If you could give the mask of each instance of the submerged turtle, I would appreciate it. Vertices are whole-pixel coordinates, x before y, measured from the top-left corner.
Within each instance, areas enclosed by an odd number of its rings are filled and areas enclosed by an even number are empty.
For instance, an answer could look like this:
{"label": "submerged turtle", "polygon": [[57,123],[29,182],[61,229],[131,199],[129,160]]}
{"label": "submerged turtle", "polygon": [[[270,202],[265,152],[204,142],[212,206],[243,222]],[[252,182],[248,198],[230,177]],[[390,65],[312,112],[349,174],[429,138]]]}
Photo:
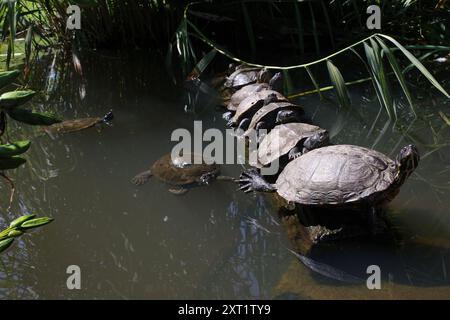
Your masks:
{"label": "submerged turtle", "polygon": [[103,117],[93,117],[77,119],[72,120],[68,120],[48,126],[46,126],[42,129],[49,135],[56,134],[74,132],[89,128],[101,123],[108,123],[112,121],[114,116],[111,110]]}
{"label": "submerged turtle", "polygon": [[259,109],[264,106],[270,103],[275,102],[287,102],[287,98],[280,93],[276,91],[272,90],[265,90],[253,94],[242,101],[239,105],[233,117],[228,121],[227,126],[230,127],[237,127],[241,129],[245,130],[250,122],[250,120]]}
{"label": "submerged turtle", "polygon": [[[272,102],[265,105],[256,112],[250,120],[246,119],[240,123],[240,129],[247,130],[242,134],[245,136],[249,136],[253,129],[259,134],[259,130],[264,129],[268,132],[276,125],[294,122],[304,122],[303,116],[304,112],[301,107],[288,102]],[[262,139],[263,135],[259,135],[259,139]]]}
{"label": "submerged turtle", "polygon": [[243,172],[239,180],[241,190],[247,193],[252,191],[275,192],[288,201],[298,203],[303,205],[336,208],[340,207],[379,206],[388,202],[394,198],[402,185],[418,165],[420,157],[417,148],[413,145],[407,145],[401,149],[395,161],[377,151],[354,145],[332,145],[313,150],[290,162],[284,169],[278,177],[274,185],[264,180],[256,171],[251,169]]}
{"label": "submerged turtle", "polygon": [[200,154],[187,154],[180,156],[174,157],[169,153],[154,162],[150,169],[135,176],[131,181],[134,184],[139,186],[145,184],[153,175],[157,178],[170,186],[169,191],[174,194],[183,194],[187,192],[189,188],[197,186],[205,185],[214,180],[224,180],[233,181],[231,177],[220,176],[220,166],[214,163],[208,165]]}
{"label": "submerged turtle", "polygon": [[260,168],[269,165],[277,159],[280,163],[282,168],[290,161],[305,153],[314,149],[322,147],[329,144],[329,136],[328,131],[320,127],[304,123],[289,123],[276,126],[264,138],[254,153],[250,163],[252,165]]}
{"label": "submerged turtle", "polygon": [[260,68],[239,66],[230,76],[228,76],[224,84],[225,87],[230,88],[237,90],[247,85],[252,84],[258,82],[265,82],[269,81],[269,72],[264,68]]}
{"label": "submerged turtle", "polygon": [[254,95],[256,93],[267,90],[271,90],[281,92],[282,90],[283,81],[282,76],[280,72],[277,72],[269,81],[269,83],[256,83],[245,86],[234,93],[231,97],[229,102],[227,106],[228,111],[223,114],[223,118],[228,121],[232,118],[241,102],[247,98]]}

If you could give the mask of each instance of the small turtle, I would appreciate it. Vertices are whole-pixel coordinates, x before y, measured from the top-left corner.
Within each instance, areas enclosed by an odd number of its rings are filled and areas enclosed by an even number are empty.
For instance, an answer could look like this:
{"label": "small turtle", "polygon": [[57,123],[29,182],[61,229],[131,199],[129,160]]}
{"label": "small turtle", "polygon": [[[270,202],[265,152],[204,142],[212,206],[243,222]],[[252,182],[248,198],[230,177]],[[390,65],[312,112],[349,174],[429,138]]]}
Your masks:
{"label": "small turtle", "polygon": [[413,171],[417,168],[420,158],[417,148],[413,145],[408,145],[402,148],[394,161],[385,155],[377,151],[354,145],[332,145],[313,150],[288,163],[276,180],[275,184],[268,184],[254,168],[243,172],[239,180],[241,190],[247,193],[252,191],[275,192],[288,201],[308,206],[339,208],[366,206],[380,206],[392,200],[398,193],[400,188]]}
{"label": "small turtle", "polygon": [[241,66],[236,69],[231,75],[227,77],[227,79],[224,84],[225,87],[230,88],[237,90],[247,85],[252,84],[258,82],[265,82],[269,81],[269,73],[266,68],[255,68],[253,67],[249,68]]}
{"label": "small turtle", "polygon": [[259,168],[270,165],[273,161],[277,160],[281,163],[281,168],[290,161],[307,152],[312,150],[329,144],[329,136],[328,131],[320,127],[304,123],[289,123],[276,126],[264,138],[257,149],[253,152],[253,157],[250,157],[251,165]]}
{"label": "small turtle", "polygon": [[157,177],[157,178],[170,186],[169,192],[179,195],[186,193],[188,189],[197,186],[206,185],[215,179],[233,181],[231,177],[220,176],[220,166],[214,163],[208,165],[200,154],[187,154],[174,157],[169,153],[154,162],[150,169],[135,176],[131,181],[134,184],[139,186],[145,184],[153,176]]}
{"label": "small turtle", "polygon": [[282,76],[280,72],[277,72],[269,81],[269,83],[256,83],[245,86],[237,91],[232,95],[228,104],[227,105],[227,109],[228,111],[223,114],[223,118],[228,121],[232,118],[241,102],[258,92],[267,90],[271,90],[280,92],[282,91],[283,81]]}
{"label": "small turtle", "polygon": [[65,133],[74,132],[89,128],[101,123],[109,123],[113,120],[114,116],[111,110],[103,117],[95,117],[76,119],[72,120],[68,120],[48,126],[43,127],[43,130],[49,135]]}
{"label": "small turtle", "polygon": [[254,114],[251,120],[246,119],[240,123],[240,128],[247,131],[243,132],[243,136],[249,136],[252,130],[256,130],[260,142],[264,136],[258,130],[265,129],[267,133],[276,125],[294,122],[304,122],[303,116],[304,112],[302,108],[289,102],[272,102],[265,105]]}
{"label": "small turtle", "polygon": [[270,103],[275,102],[287,102],[287,98],[280,93],[276,91],[272,90],[266,90],[257,92],[243,100],[239,105],[233,117],[228,121],[227,126],[230,127],[237,127],[241,129],[245,130],[250,122],[250,120],[256,112],[264,106]]}

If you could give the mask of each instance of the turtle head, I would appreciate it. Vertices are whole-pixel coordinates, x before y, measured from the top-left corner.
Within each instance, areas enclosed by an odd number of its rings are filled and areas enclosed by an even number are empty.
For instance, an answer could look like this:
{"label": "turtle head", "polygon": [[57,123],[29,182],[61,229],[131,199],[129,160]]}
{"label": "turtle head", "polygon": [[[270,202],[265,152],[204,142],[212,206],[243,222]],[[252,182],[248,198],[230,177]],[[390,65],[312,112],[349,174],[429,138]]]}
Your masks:
{"label": "turtle head", "polygon": [[277,124],[282,124],[294,122],[301,122],[300,119],[301,118],[299,112],[296,110],[288,109],[284,109],[286,110],[280,110],[277,114],[275,122]]}
{"label": "turtle head", "polygon": [[399,153],[396,159],[398,170],[397,179],[399,179],[399,184],[403,184],[404,182],[418,166],[420,160],[420,156],[418,150],[414,145],[410,144],[402,148]]}
{"label": "turtle head", "polygon": [[263,104],[264,106],[274,102],[277,102],[279,100],[276,94],[274,93],[270,93],[264,100]]}
{"label": "turtle head", "polygon": [[317,133],[308,138],[304,143],[304,148],[309,151],[318,148],[328,145],[330,141],[329,135],[328,131],[324,130]]}
{"label": "turtle head", "polygon": [[267,68],[266,69],[265,67],[261,69],[258,74],[258,82],[265,82],[269,81],[270,77],[270,74]]}
{"label": "turtle head", "polygon": [[269,83],[268,83],[270,88],[275,91],[281,92],[283,88],[283,78],[281,72],[277,72],[269,81]]}

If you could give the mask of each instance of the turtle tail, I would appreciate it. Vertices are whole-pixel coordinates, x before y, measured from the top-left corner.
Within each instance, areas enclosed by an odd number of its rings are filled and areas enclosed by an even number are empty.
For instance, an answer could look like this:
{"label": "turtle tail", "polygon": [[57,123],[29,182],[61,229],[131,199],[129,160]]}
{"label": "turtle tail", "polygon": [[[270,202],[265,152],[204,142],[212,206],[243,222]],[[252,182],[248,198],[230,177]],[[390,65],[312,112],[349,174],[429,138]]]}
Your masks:
{"label": "turtle tail", "polygon": [[152,176],[153,175],[151,171],[152,170],[148,170],[138,174],[131,180],[132,183],[137,186],[140,186],[148,182]]}
{"label": "turtle tail", "polygon": [[111,109],[108,113],[106,113],[102,120],[102,122],[107,123],[111,122],[114,118],[114,115]]}

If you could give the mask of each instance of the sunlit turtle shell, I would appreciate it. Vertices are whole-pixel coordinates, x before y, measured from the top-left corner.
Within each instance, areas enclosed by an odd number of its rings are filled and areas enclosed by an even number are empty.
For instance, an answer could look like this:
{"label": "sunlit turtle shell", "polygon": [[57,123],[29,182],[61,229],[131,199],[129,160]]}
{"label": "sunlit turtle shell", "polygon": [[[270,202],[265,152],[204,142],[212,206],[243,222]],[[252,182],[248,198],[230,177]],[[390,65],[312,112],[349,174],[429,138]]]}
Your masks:
{"label": "sunlit turtle shell", "polygon": [[354,145],[334,145],[313,150],[290,162],[284,169],[277,179],[276,184],[278,194],[287,200],[306,205],[317,205],[324,206],[357,203],[363,201],[375,203],[382,198],[388,197],[387,191],[392,184],[398,171],[395,161],[383,154],[374,150]]}
{"label": "sunlit turtle shell", "polygon": [[320,132],[326,132],[326,130],[317,126],[304,123],[289,123],[276,126],[263,139],[255,153],[257,152],[257,162],[250,164],[257,167],[266,166],[288,153],[302,140],[304,140]]}

